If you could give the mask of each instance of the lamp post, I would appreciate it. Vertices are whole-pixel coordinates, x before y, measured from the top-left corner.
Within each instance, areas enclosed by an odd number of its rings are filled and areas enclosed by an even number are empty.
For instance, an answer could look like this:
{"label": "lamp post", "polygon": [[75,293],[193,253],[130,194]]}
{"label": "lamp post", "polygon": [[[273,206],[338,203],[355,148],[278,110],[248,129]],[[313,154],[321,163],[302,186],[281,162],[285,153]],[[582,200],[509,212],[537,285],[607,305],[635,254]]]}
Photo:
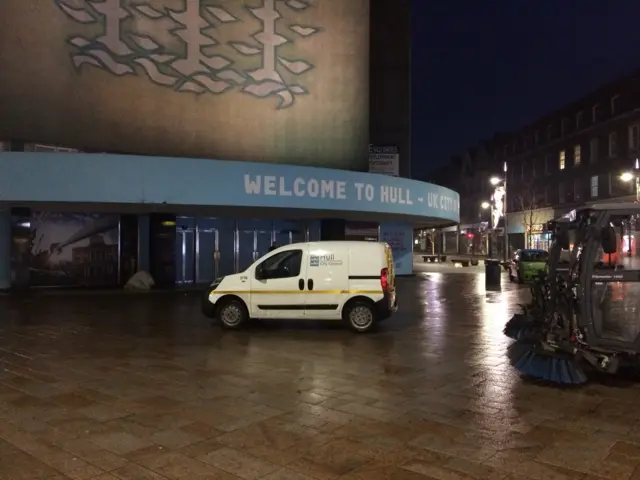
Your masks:
{"label": "lamp post", "polygon": [[[503,169],[503,178],[497,177],[490,177],[490,184],[496,187],[502,182],[503,190],[503,195],[502,199],[503,205],[503,217],[505,245],[504,246],[504,258],[505,262],[509,260],[509,248],[507,229],[507,162],[504,162]],[[496,223],[493,228],[497,227],[497,221]]]}
{"label": "lamp post", "polygon": [[635,179],[636,203],[640,203],[640,160],[636,159],[634,168],[634,172],[624,172],[620,177],[622,181],[626,182],[630,182]]}
{"label": "lamp post", "polygon": [[[489,230],[491,226],[491,215],[489,211],[489,216],[488,227],[485,231],[486,242],[485,249],[487,257],[491,257],[490,247]],[[480,218],[481,224],[483,220],[483,216],[482,211],[490,209],[491,205],[489,201],[483,201],[480,206],[481,207]]]}

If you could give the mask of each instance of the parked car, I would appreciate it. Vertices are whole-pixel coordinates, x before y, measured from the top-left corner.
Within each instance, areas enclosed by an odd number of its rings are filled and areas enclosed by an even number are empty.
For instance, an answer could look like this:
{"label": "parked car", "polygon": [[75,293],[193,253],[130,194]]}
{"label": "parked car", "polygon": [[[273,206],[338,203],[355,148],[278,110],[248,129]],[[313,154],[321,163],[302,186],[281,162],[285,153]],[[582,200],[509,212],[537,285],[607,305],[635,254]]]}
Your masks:
{"label": "parked car", "polygon": [[548,257],[548,251],[540,249],[520,249],[514,253],[508,266],[509,279],[513,282],[516,281],[522,283],[533,280],[538,274],[540,270],[545,270]]}
{"label": "parked car", "polygon": [[252,318],[265,319],[292,319],[341,320],[355,332],[366,332],[397,310],[394,265],[391,247],[387,243],[362,241],[323,241],[293,244],[277,248],[259,259],[244,272],[226,276],[213,282],[204,293],[203,311],[206,315],[217,319],[224,328],[239,329]]}

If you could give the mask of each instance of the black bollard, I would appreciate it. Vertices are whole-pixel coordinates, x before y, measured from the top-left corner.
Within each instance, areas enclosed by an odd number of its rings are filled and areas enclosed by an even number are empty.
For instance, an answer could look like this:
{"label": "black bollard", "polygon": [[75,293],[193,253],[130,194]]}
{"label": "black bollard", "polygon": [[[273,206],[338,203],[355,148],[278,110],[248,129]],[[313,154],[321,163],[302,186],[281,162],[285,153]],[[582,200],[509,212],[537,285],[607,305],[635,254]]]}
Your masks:
{"label": "black bollard", "polygon": [[501,265],[499,260],[491,259],[487,259],[485,262],[485,290],[499,290],[501,287]]}

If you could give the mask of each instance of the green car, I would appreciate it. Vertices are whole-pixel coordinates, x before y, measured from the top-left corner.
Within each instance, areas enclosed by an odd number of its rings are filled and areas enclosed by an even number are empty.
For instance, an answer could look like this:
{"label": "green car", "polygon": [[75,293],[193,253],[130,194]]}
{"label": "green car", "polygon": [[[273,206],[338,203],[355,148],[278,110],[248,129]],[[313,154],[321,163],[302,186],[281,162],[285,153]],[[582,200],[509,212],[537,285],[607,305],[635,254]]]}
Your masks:
{"label": "green car", "polygon": [[538,274],[540,270],[545,270],[548,257],[548,252],[540,249],[522,249],[515,252],[509,264],[508,268],[509,278],[512,282],[515,281],[522,283],[533,280]]}

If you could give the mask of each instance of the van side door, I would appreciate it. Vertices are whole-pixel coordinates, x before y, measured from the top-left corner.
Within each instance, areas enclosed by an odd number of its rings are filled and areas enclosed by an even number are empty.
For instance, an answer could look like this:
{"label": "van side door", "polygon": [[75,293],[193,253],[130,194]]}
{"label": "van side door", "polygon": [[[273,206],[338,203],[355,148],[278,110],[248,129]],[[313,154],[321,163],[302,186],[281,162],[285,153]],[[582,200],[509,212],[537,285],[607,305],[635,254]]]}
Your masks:
{"label": "van side door", "polygon": [[306,317],[314,319],[340,319],[342,305],[348,298],[347,291],[349,287],[348,273],[349,267],[349,248],[339,248],[334,251],[329,251],[312,244],[309,251],[306,287]]}
{"label": "van side door", "polygon": [[275,318],[296,319],[305,317],[307,258],[308,245],[299,245],[284,250],[279,249],[267,255],[251,269],[250,278],[251,283],[250,294],[250,316],[257,318]]}

